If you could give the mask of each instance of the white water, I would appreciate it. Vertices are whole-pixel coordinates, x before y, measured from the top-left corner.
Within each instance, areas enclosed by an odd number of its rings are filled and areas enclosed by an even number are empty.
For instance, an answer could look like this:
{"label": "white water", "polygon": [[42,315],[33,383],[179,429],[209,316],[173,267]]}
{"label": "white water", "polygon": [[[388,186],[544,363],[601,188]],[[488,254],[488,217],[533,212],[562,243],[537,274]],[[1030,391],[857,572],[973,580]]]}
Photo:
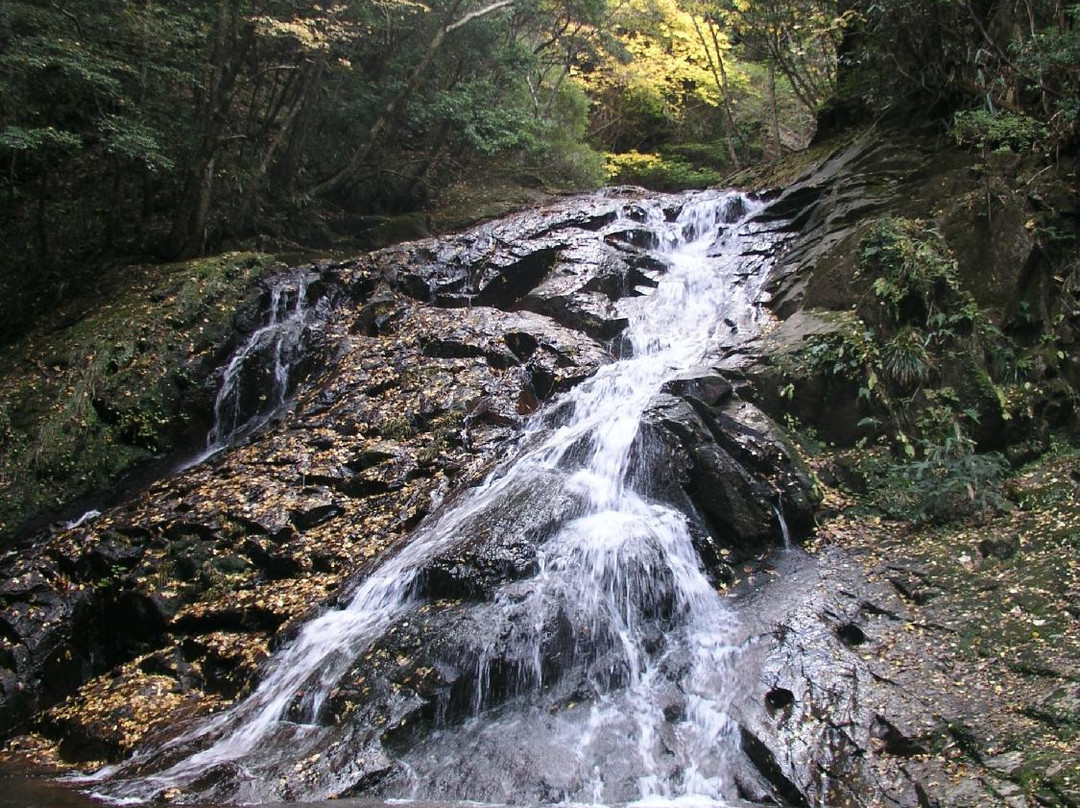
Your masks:
{"label": "white water", "polygon": [[792,545],[790,531],[783,514],[782,506],[778,505],[773,507],[783,540],[783,545],[786,551],[792,549]]}
{"label": "white water", "polygon": [[94,509],[90,509],[77,518],[73,520],[66,522],[63,526],[65,530],[71,530],[95,519],[102,515],[100,510]]}
{"label": "white water", "polygon": [[[610,364],[564,397],[554,414],[533,419],[514,459],[419,529],[409,545],[361,582],[346,605],[312,620],[275,659],[256,691],[240,704],[167,745],[139,754],[130,765],[98,773],[108,799],[150,799],[180,788],[191,800],[207,793],[237,801],[325,798],[352,784],[356,771],[335,769],[300,793],[280,790],[294,764],[363,735],[315,723],[333,687],[374,640],[417,607],[420,573],[427,558],[463,540],[479,517],[516,493],[554,479],[578,505],[541,547],[536,576],[504,586],[485,607],[503,624],[477,659],[472,718],[438,732],[398,762],[406,773],[396,795],[410,798],[601,802],[703,801],[717,805],[733,792],[726,765],[735,727],[726,714],[736,683],[735,627],[727,607],[703,573],[685,514],[651,499],[633,474],[641,416],[664,382],[696,364],[736,329],[742,338],[755,332],[762,275],[740,273],[738,224],[754,204],[737,194],[704,193],[689,200],[676,222],[667,222],[659,206],[648,209],[644,225],[660,236],[659,254],[670,265],[655,291],[622,301],[633,357]],[[566,621],[574,638],[566,669],[575,668],[590,688],[586,704],[545,701],[545,636],[554,620]],[[495,705],[488,687],[491,665],[499,660],[517,670],[517,700]],[[225,772],[234,785],[203,792],[206,772]],[[151,759],[167,761],[162,771],[132,779]],[[535,797],[524,796],[533,781],[545,784]]]}
{"label": "white water", "polygon": [[[224,369],[214,404],[214,418],[206,438],[204,449],[178,466],[174,472],[195,466],[267,423],[284,405],[290,390],[290,373],[302,350],[302,337],[313,312],[307,301],[308,287],[313,276],[302,271],[277,278],[271,288],[265,323],[254,330],[233,354]],[[256,378],[250,378],[251,367],[260,362],[265,363]]]}

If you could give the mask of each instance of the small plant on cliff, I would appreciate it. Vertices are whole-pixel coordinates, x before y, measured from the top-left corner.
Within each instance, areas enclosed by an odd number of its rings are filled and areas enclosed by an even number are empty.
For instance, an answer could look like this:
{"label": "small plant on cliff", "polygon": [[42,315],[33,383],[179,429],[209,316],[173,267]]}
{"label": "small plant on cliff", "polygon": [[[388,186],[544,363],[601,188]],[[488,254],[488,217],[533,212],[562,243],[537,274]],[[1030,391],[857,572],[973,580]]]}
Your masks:
{"label": "small plant on cliff", "polygon": [[934,314],[955,309],[965,297],[959,287],[956,264],[947,245],[938,233],[921,221],[897,218],[878,220],[861,242],[860,263],[855,276],[869,283],[873,298],[865,298],[859,308],[861,313],[885,334],[901,326],[928,327]]}
{"label": "small plant on cliff", "polygon": [[1008,151],[1025,152],[1044,144],[1049,135],[1047,127],[1029,116],[1003,110],[993,111],[984,109],[957,112],[954,116],[952,130],[953,136],[959,145],[977,148],[984,156],[992,152]]}
{"label": "small plant on cliff", "polygon": [[1000,357],[1010,355],[1013,348],[979,308],[970,294],[960,286],[956,263],[942,236],[921,221],[889,218],[874,223],[862,241],[856,278],[865,286],[854,317],[838,330],[813,338],[783,370],[797,379],[816,376],[858,386],[858,398],[866,415],[859,425],[868,431],[860,445],[880,440],[892,446],[894,461],[866,473],[876,502],[887,513],[920,521],[934,521],[991,510],[1001,503],[1000,484],[1004,460],[998,455],[978,454],[976,438],[988,416],[1007,420],[1006,399],[995,382],[995,372],[1003,369],[1015,374],[1017,365],[1002,369]]}
{"label": "small plant on cliff", "polygon": [[881,346],[881,362],[886,375],[901,388],[908,388],[925,383],[930,378],[931,360],[926,347],[927,338],[916,329],[907,326]]}
{"label": "small plant on cliff", "polygon": [[945,411],[950,421],[968,426],[978,421],[979,414],[1001,407],[1002,398],[993,381],[994,357],[1009,353],[1011,346],[976,304],[972,295],[960,286],[955,259],[941,235],[921,221],[889,218],[877,222],[863,239],[857,277],[868,287],[856,310],[868,326],[878,363],[877,374],[884,382],[874,388],[877,403],[894,415],[900,429],[916,428],[925,438],[926,412]]}

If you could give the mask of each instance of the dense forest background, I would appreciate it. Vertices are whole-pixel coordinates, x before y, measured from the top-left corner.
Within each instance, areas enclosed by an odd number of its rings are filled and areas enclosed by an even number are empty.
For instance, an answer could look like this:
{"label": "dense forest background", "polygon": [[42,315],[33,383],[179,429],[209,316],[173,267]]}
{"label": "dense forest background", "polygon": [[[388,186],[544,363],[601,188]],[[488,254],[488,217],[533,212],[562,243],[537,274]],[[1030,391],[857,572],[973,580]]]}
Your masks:
{"label": "dense forest background", "polygon": [[973,149],[1039,150],[1049,158],[1075,145],[1080,89],[1080,7],[1055,0],[890,0],[884,3],[814,0],[369,0],[362,2],[295,2],[291,0],[196,0],[187,4],[149,0],[11,0],[0,9],[0,273],[0,343],[19,337],[48,309],[112,265],[148,258],[170,260],[244,245],[273,250],[364,246],[391,217],[436,207],[446,189],[502,181],[549,189],[585,188],[609,182],[636,182],[663,189],[713,184],[729,173],[805,146],[820,127],[889,115],[936,120]]}

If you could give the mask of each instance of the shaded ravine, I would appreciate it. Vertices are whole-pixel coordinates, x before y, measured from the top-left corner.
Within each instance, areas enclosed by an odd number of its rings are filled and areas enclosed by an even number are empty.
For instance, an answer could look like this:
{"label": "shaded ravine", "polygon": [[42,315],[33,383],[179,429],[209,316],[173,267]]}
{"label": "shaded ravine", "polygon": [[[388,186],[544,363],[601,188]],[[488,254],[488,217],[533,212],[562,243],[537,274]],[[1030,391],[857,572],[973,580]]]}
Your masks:
{"label": "shaded ravine", "polygon": [[[321,798],[354,792],[378,781],[381,794],[419,798],[537,801],[584,800],[615,802],[654,797],[699,796],[719,801],[734,794],[726,757],[737,745],[737,731],[727,709],[737,684],[735,629],[729,612],[701,568],[688,516],[650,495],[647,449],[639,434],[640,418],[666,381],[699,363],[707,350],[754,334],[763,272],[747,273],[737,262],[743,246],[738,233],[755,204],[739,194],[704,194],[687,203],[673,223],[658,205],[640,206],[638,228],[654,234],[655,252],[668,267],[655,291],[619,303],[629,321],[627,358],[604,367],[529,423],[513,459],[420,527],[407,546],[360,582],[346,604],[311,621],[275,659],[255,692],[231,710],[98,776],[100,793],[113,799],[222,799],[240,802]],[[417,710],[403,695],[376,726],[340,713],[341,691],[357,679],[357,665],[384,634],[429,607],[439,588],[438,556],[459,545],[499,531],[500,522],[529,537],[536,555],[525,574],[502,585],[475,604],[467,619],[484,624],[486,640],[468,649],[473,675],[445,689],[428,735],[393,751],[384,748],[383,729]],[[510,770],[470,773],[494,748],[530,750]]]}

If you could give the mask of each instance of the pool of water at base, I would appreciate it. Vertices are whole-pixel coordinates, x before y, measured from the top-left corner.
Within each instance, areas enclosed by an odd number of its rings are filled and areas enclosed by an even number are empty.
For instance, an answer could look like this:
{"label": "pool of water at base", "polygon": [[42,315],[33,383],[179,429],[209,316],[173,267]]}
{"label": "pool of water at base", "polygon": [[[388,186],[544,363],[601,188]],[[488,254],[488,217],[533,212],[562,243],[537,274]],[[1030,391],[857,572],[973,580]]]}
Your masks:
{"label": "pool of water at base", "polygon": [[[76,784],[42,774],[0,764],[0,808],[108,808],[108,803],[96,800],[79,790]],[[445,802],[398,800],[381,801],[368,799],[341,799],[312,802],[264,804],[250,808],[513,808],[517,807],[467,802]],[[749,803],[720,803],[705,799],[680,798],[668,800],[644,800],[621,806],[586,805],[570,803],[538,808],[762,808]],[[191,805],[184,808],[226,808],[223,806]]]}

